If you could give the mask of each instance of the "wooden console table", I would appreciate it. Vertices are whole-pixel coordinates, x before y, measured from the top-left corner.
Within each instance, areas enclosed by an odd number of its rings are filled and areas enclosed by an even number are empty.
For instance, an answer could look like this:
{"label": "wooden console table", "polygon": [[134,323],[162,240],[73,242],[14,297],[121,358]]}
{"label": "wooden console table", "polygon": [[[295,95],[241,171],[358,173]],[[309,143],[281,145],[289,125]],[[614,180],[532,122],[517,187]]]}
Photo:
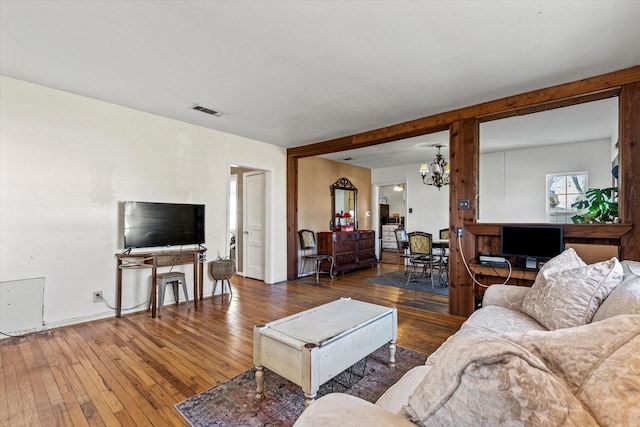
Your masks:
{"label": "wooden console table", "polygon": [[199,299],[203,284],[203,265],[206,259],[206,248],[196,248],[198,249],[174,250],[147,252],[143,252],[117,253],[116,310],[116,317],[121,317],[122,305],[122,271],[126,269],[131,269],[150,268],[152,272],[151,280],[152,284],[151,296],[153,294],[152,303],[152,317],[155,318],[157,311],[157,301],[155,296],[157,292],[156,276],[158,267],[167,267],[177,265],[193,264],[194,282],[194,294],[193,299],[194,307],[197,308],[199,303]]}
{"label": "wooden console table", "polygon": [[[468,268],[475,274],[477,280],[484,285],[489,286],[496,282],[496,278],[501,282],[509,276],[509,269],[506,267],[501,267],[471,263]],[[513,267],[512,269],[510,278],[507,284],[509,285],[522,286],[531,286],[535,280],[537,274],[537,270],[530,270]],[[477,294],[481,296],[486,288],[478,286]]]}

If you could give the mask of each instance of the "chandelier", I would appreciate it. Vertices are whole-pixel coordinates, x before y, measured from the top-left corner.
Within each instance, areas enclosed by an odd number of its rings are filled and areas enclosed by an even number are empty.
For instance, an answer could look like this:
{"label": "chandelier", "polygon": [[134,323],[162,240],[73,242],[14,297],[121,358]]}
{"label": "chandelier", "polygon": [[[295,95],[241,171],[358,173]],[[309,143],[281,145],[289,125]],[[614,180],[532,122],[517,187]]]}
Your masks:
{"label": "chandelier", "polygon": [[438,144],[433,146],[437,148],[436,158],[430,163],[430,169],[427,163],[422,163],[419,172],[425,185],[431,185],[436,186],[439,191],[441,187],[445,185],[449,185],[450,179],[450,169],[448,164],[445,160],[440,151],[440,149],[445,145]]}

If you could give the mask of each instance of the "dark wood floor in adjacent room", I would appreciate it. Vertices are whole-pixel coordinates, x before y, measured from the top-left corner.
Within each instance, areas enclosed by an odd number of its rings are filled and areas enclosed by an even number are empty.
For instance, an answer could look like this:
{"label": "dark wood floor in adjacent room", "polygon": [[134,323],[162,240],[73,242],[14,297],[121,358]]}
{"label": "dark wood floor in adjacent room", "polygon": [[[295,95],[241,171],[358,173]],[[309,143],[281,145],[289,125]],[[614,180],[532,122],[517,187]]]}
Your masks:
{"label": "dark wood floor in adjacent room", "polygon": [[396,269],[395,259],[374,268],[351,273],[332,279],[323,274],[317,284],[311,276],[299,281],[267,285],[256,280],[233,278],[233,298],[223,297],[206,298],[199,309],[188,311],[185,304],[164,306],[162,318],[152,319],[146,311],[127,315],[119,319],[109,318],[32,334],[24,338],[9,338],[0,341],[0,426],[188,426],[175,408],[174,404],[252,368],[252,327],[344,297],[398,308],[398,345],[427,354],[432,352],[461,326],[464,318],[448,315],[448,297],[362,282],[366,278]]}

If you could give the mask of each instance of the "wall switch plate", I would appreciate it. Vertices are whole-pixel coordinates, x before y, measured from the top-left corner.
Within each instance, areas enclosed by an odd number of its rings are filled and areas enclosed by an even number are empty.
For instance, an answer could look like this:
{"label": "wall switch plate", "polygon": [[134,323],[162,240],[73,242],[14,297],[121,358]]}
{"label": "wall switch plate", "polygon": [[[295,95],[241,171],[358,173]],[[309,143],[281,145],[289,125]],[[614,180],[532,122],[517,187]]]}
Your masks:
{"label": "wall switch plate", "polygon": [[470,208],[470,200],[468,199],[459,199],[458,202],[458,209],[461,210],[469,210]]}

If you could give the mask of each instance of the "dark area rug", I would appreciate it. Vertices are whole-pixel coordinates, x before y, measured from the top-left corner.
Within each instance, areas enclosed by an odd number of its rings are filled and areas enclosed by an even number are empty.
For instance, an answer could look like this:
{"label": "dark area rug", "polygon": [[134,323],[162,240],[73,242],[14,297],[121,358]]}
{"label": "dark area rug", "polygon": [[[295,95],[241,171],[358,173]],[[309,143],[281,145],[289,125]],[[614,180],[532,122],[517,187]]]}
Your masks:
{"label": "dark area rug", "polygon": [[424,277],[421,272],[416,279],[413,273],[411,280],[407,285],[407,276],[404,271],[396,271],[365,279],[364,282],[390,286],[417,291],[435,293],[441,295],[448,295],[448,287],[441,286],[440,274],[434,271],[434,281],[435,289],[432,289],[431,277]]}
{"label": "dark area rug", "polygon": [[[255,369],[253,368],[237,376],[175,405],[184,418],[194,427],[215,426],[291,426],[304,409],[304,395],[300,387],[265,368],[265,399],[261,402],[255,400]],[[399,380],[408,370],[425,362],[427,356],[398,346],[396,354],[396,369],[391,369],[388,365],[389,352],[387,345],[377,350],[364,360],[355,365],[356,370],[364,368],[364,377],[347,389],[344,382],[352,377],[346,372],[320,387],[318,397],[333,392],[343,392],[374,402],[383,394],[385,390]]]}

